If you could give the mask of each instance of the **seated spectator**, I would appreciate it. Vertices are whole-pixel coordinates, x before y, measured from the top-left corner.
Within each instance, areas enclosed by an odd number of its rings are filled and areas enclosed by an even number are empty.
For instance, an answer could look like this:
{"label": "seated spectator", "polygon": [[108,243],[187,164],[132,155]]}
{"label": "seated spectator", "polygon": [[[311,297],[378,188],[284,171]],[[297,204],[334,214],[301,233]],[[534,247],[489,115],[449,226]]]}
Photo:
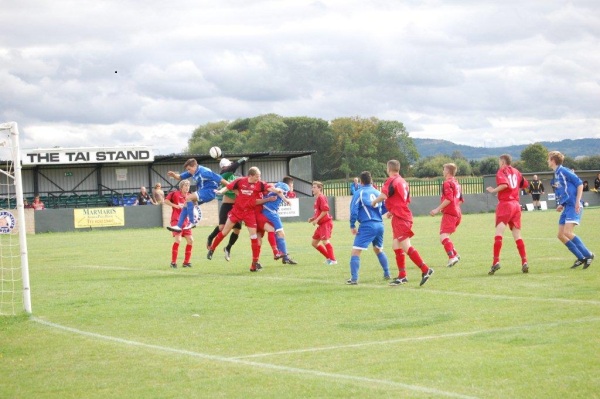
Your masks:
{"label": "seated spectator", "polygon": [[595,191],[600,191],[600,172],[597,176],[597,177],[594,182],[594,187]]}
{"label": "seated spectator", "polygon": [[140,205],[155,204],[155,203],[154,199],[150,196],[146,189],[146,187],[142,186],[133,205]]}
{"label": "seated spectator", "polygon": [[164,192],[161,187],[161,183],[156,183],[154,186],[153,193],[154,204],[159,205],[164,202],[165,196]]}
{"label": "seated spectator", "polygon": [[33,208],[31,204],[30,204],[26,198],[23,199],[24,208],[27,209]]}
{"label": "seated spectator", "polygon": [[38,195],[36,196],[35,197],[33,202],[31,205],[32,208],[36,210],[44,210],[45,208],[45,204],[40,200],[40,196]]}
{"label": "seated spectator", "polygon": [[586,192],[584,191],[589,191],[589,184],[587,180],[583,181],[583,191]]}

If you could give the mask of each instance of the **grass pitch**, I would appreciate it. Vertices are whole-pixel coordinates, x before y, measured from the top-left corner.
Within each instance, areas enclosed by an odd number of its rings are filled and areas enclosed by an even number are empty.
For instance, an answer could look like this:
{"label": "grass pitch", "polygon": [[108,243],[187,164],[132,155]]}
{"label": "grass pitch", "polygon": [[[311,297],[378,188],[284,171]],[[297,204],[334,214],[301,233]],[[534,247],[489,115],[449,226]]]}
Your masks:
{"label": "grass pitch", "polygon": [[[453,239],[462,259],[454,268],[445,268],[447,258],[438,239],[439,217],[416,217],[412,243],[435,272],[427,284],[419,288],[420,271],[407,259],[409,285],[389,288],[372,251],[363,252],[358,286],[346,286],[352,238],[347,222],[335,222],[333,242],[339,264],[327,267],[322,256],[309,245],[314,227],[307,223],[288,223],[285,227],[289,251],[300,264],[292,267],[273,260],[268,245],[262,247],[263,272],[249,273],[250,251],[247,231],[243,231],[228,263],[222,258],[223,242],[211,261],[206,260],[205,240],[211,229],[197,227],[192,269],[181,269],[184,244],[180,248],[179,269],[169,269],[172,235],[163,229],[42,234],[28,237],[33,316],[0,317],[0,398],[75,398],[291,398],[306,397],[349,398],[510,397],[521,398],[599,398],[600,386],[600,257],[588,270],[570,270],[574,258],[556,238],[558,214],[551,211],[523,213],[523,230],[531,273],[522,275],[517,251],[510,232],[505,232],[500,269],[493,277],[486,274],[491,265],[494,214],[466,215]],[[577,233],[592,250],[600,256],[600,209],[587,209]],[[396,271],[389,228],[385,243],[392,273]]]}

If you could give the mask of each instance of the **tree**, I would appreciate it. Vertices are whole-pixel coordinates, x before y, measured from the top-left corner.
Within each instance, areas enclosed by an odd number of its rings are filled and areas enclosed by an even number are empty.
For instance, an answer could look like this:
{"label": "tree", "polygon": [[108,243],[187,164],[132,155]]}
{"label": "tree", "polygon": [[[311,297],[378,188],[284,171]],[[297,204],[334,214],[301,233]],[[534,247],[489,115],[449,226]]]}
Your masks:
{"label": "tree", "polygon": [[235,152],[238,147],[243,147],[243,138],[239,136],[238,132],[229,128],[229,121],[219,121],[221,122],[208,123],[195,129],[191,137],[188,141],[188,146],[185,152],[189,154],[201,154],[208,153],[209,148],[215,145],[221,147],[224,151],[231,152]]}
{"label": "tree", "polygon": [[277,151],[281,151],[281,145],[282,137],[287,134],[287,126],[284,121],[284,118],[275,114],[266,114],[251,119],[249,124],[247,146],[246,151],[254,152]]}
{"label": "tree", "polygon": [[[377,130],[377,135],[380,139],[377,152],[379,159],[383,161],[383,166],[381,169],[382,176],[385,176],[385,163],[391,159],[398,159],[403,167],[403,176],[412,176],[412,166],[419,158],[419,154],[412,138],[409,137],[409,134],[402,123],[397,121],[380,121]],[[378,174],[373,176],[381,177]]]}
{"label": "tree", "polygon": [[587,156],[589,157],[584,157],[577,160],[577,165],[576,169],[579,170],[600,170],[600,156]]}
{"label": "tree", "polygon": [[483,176],[484,175],[495,175],[499,167],[499,163],[498,158],[494,157],[489,157],[481,160],[478,165],[479,173],[479,175]]}
{"label": "tree", "polygon": [[313,175],[316,180],[326,180],[333,177],[338,166],[331,162],[330,150],[333,146],[333,135],[328,122],[322,119],[305,117],[286,117],[283,122],[287,125],[287,134],[282,137],[281,145],[283,151],[308,151],[312,150],[317,151],[312,155],[313,171]]}
{"label": "tree", "polygon": [[521,153],[521,163],[523,172],[538,172],[547,171],[549,168],[547,164],[548,149],[543,145],[539,143],[535,143],[526,147]]}

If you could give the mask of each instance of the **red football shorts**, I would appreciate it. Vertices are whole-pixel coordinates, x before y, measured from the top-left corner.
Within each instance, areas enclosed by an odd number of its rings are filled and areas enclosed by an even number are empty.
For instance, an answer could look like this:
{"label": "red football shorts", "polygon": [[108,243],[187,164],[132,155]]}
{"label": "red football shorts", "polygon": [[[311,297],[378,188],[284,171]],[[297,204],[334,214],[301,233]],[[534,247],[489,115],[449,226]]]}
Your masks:
{"label": "red football shorts", "polygon": [[265,229],[264,231],[265,224],[269,223],[269,221],[266,217],[262,212],[255,212],[255,216],[257,224],[257,231],[260,235],[264,235]]}
{"label": "red football shorts", "polygon": [[414,234],[411,229],[413,224],[413,222],[393,216],[391,221],[393,233],[393,238],[401,242],[414,236]]}
{"label": "red football shorts", "polygon": [[440,234],[450,234],[454,233],[461,222],[461,216],[456,216],[447,214],[443,214],[440,227]]}
{"label": "red football shorts", "polygon": [[331,238],[333,227],[333,223],[331,220],[322,224],[318,225],[312,237],[315,240],[328,240]]}
{"label": "red football shorts", "polygon": [[254,209],[247,211],[243,211],[237,210],[234,206],[228,215],[228,219],[231,220],[234,224],[240,222],[244,222],[248,228],[257,228],[256,215]]}
{"label": "red football shorts", "polygon": [[496,218],[495,225],[498,226],[501,222],[508,226],[511,230],[514,228],[521,229],[521,206],[519,202],[515,201],[502,201],[504,202],[499,202],[496,208]]}
{"label": "red football shorts", "polygon": [[[182,237],[192,236],[192,229],[186,229],[179,232],[172,231],[172,236],[175,237],[179,235]],[[174,226],[178,223],[176,223],[172,225]]]}

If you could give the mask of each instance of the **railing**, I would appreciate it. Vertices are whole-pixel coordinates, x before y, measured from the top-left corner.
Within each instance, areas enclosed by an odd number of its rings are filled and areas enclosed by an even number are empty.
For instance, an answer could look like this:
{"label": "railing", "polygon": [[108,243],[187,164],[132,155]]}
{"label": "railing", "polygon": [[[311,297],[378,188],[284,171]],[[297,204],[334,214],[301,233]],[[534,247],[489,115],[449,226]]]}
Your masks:
{"label": "railing", "polygon": [[[436,179],[407,179],[409,186],[411,196],[437,196],[441,195],[442,184],[444,180],[441,177]],[[476,194],[485,192],[483,177],[458,177],[457,179],[461,185],[463,194]],[[323,191],[326,196],[350,196],[350,182],[325,182]],[[384,180],[375,180],[374,184],[379,190],[383,186]]]}

